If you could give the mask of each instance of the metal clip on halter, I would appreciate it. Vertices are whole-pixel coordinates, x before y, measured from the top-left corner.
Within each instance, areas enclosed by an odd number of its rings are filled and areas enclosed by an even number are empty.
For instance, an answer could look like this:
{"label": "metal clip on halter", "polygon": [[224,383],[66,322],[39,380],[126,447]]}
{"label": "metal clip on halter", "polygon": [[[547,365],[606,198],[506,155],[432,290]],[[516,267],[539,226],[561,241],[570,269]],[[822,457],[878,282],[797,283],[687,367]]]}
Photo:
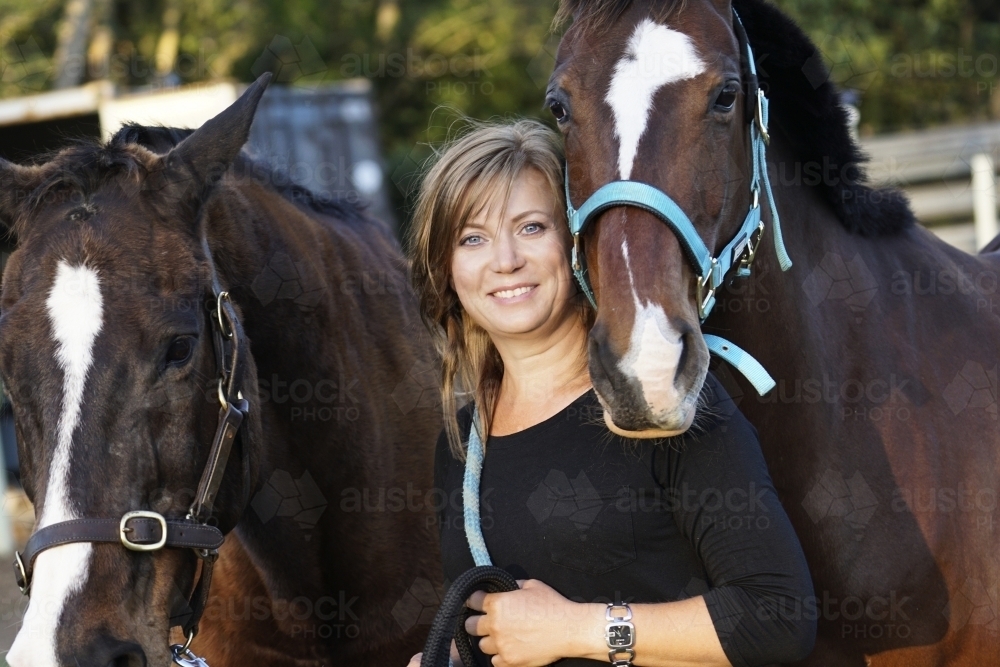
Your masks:
{"label": "metal clip on halter", "polygon": [[182,645],[176,644],[170,647],[173,663],[181,667],[209,667],[206,661],[196,655],[189,649],[195,634],[193,631],[189,631],[186,642]]}

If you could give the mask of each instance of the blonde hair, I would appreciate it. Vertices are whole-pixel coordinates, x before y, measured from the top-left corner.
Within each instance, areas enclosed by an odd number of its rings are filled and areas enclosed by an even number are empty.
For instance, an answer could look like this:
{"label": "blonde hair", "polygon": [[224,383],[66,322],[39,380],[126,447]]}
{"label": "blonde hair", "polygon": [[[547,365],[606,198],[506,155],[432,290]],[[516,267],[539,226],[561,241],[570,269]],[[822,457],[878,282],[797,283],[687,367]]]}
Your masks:
{"label": "blonde hair", "polygon": [[[499,206],[504,211],[514,182],[525,169],[533,168],[542,174],[558,203],[558,210],[565,231],[565,200],[563,186],[563,156],[560,139],[556,132],[537,121],[524,119],[508,122],[485,122],[466,119],[467,130],[438,150],[436,158],[423,179],[414,212],[408,240],[413,285],[419,298],[422,319],[434,338],[442,357],[441,390],[445,429],[451,450],[457,459],[464,460],[465,452],[457,421],[458,395],[471,393],[479,410],[481,424],[473,424],[485,444],[492,421],[504,371],[503,362],[489,335],[467,315],[450,283],[452,254],[461,229],[487,207]],[[585,326],[592,327],[594,316],[588,304],[578,294],[577,299]]]}

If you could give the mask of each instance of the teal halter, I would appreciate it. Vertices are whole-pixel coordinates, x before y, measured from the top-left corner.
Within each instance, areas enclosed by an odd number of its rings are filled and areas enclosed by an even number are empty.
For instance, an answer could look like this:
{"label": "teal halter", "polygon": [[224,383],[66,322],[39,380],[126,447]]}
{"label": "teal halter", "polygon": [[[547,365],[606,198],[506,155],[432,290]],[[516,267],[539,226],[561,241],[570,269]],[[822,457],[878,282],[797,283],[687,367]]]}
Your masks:
{"label": "teal halter", "polygon": [[[573,237],[572,266],[577,282],[595,310],[597,306],[593,292],[587,280],[583,254],[580,250],[580,236],[590,221],[608,209],[625,205],[645,209],[660,218],[677,237],[685,256],[698,274],[697,295],[700,322],[704,322],[715,304],[715,293],[731,269],[736,266],[736,277],[749,277],[764,229],[760,205],[762,183],[767,197],[774,226],[774,245],[781,269],[786,272],[792,265],[783,243],[779,218],[767,173],[765,157],[768,141],[768,100],[758,85],[754,57],[741,21],[733,9],[735,32],[742,48],[747,84],[747,107],[745,112],[750,124],[752,160],[752,177],[750,185],[752,204],[739,231],[717,256],[713,257],[685,212],[671,197],[653,186],[633,180],[621,180],[607,183],[594,192],[579,209],[573,209],[569,191],[569,170],[567,165],[564,180],[569,227]],[[710,351],[735,367],[762,395],[774,388],[775,382],[758,361],[733,343],[716,336],[702,334]]]}

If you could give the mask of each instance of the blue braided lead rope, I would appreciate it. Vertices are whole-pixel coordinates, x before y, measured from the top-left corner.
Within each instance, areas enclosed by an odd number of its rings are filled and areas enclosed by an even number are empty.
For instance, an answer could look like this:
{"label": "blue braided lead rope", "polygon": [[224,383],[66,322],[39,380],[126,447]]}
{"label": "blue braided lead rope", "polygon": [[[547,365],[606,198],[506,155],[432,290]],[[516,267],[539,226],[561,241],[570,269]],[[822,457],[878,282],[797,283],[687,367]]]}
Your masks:
{"label": "blue braided lead rope", "polygon": [[482,469],[484,458],[484,446],[479,434],[480,418],[478,407],[474,411],[472,424],[470,428],[463,485],[463,506],[465,530],[470,549],[476,566],[492,565],[485,543],[481,528],[480,513],[480,486]]}

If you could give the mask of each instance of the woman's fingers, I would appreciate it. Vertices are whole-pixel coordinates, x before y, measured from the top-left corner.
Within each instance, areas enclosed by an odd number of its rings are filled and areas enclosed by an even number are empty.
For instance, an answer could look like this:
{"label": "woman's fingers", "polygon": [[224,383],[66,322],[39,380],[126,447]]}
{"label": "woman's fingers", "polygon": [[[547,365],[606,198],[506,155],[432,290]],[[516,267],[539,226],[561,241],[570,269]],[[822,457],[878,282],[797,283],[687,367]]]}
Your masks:
{"label": "woman's fingers", "polygon": [[408,663],[407,667],[420,667],[422,659],[422,652],[416,654],[411,658],[409,663]]}
{"label": "woman's fingers", "polygon": [[484,615],[470,615],[465,622],[465,628],[467,633],[471,636],[483,637],[489,632],[486,627],[487,617]]}
{"label": "woman's fingers", "polygon": [[466,603],[466,606],[476,611],[483,611],[483,603],[487,594],[485,591],[476,591],[471,594]]}
{"label": "woman's fingers", "polygon": [[488,656],[493,656],[495,657],[498,651],[495,640],[491,637],[487,636],[482,638],[479,642],[479,647],[482,652]]}

